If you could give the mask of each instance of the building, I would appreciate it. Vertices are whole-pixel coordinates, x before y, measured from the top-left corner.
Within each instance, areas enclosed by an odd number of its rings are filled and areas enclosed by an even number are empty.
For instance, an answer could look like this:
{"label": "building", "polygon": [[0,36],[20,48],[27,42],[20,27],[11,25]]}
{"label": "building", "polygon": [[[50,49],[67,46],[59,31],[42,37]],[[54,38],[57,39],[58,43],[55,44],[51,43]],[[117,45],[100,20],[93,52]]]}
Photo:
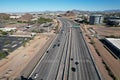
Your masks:
{"label": "building", "polygon": [[119,58],[120,58],[120,38],[105,38],[104,40],[104,44],[105,44],[108,49],[109,47],[109,51],[110,49],[113,53],[113,55]]}
{"label": "building", "polygon": [[10,18],[13,19],[18,19],[22,16],[20,15],[10,15]]}
{"label": "building", "polygon": [[11,28],[5,27],[7,28],[0,28],[0,30],[5,31],[11,31],[11,30],[15,31],[17,29],[15,28]]}
{"label": "building", "polygon": [[90,24],[92,25],[96,24],[100,24],[103,23],[103,16],[101,15],[91,15],[89,21]]}
{"label": "building", "polygon": [[118,17],[110,17],[109,19],[108,17],[107,24],[107,25],[114,26],[120,26],[120,18]]}

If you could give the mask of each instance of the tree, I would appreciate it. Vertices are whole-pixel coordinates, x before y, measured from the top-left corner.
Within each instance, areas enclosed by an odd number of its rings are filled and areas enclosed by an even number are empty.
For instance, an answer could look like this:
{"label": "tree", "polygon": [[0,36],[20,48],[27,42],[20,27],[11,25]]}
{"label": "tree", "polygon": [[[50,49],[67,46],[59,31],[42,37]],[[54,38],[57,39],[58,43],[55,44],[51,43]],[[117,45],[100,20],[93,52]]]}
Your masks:
{"label": "tree", "polygon": [[52,22],[52,19],[40,17],[41,18],[38,18],[37,22],[41,24],[49,22]]}

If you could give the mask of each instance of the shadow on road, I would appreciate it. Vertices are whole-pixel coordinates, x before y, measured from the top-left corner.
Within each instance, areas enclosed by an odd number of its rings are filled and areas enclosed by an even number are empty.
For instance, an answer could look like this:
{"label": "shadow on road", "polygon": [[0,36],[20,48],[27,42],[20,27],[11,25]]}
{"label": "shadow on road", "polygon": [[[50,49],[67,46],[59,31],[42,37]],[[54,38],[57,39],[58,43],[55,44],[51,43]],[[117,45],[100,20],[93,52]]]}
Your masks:
{"label": "shadow on road", "polygon": [[35,80],[31,78],[28,78],[30,79],[23,77],[25,76],[21,76],[21,80]]}

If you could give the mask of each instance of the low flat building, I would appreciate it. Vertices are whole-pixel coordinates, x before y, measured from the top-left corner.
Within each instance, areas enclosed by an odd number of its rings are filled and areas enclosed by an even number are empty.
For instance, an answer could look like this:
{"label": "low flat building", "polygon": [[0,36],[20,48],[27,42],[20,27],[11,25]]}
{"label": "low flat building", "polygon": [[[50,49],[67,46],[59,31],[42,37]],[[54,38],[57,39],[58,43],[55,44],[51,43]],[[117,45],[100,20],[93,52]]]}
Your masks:
{"label": "low flat building", "polygon": [[117,38],[105,38],[104,44],[115,54],[119,59],[120,57],[120,37],[119,39]]}
{"label": "low flat building", "polygon": [[20,15],[11,15],[10,18],[13,19],[18,19],[22,16]]}
{"label": "low flat building", "polygon": [[108,41],[119,49],[120,49],[120,39],[112,38],[106,38],[107,42]]}
{"label": "low flat building", "polygon": [[120,26],[120,18],[118,17],[110,17],[107,22],[107,25],[114,26]]}
{"label": "low flat building", "polygon": [[10,28],[4,27],[6,28],[0,28],[0,30],[5,31],[9,31],[13,30],[13,31],[17,29],[15,28]]}

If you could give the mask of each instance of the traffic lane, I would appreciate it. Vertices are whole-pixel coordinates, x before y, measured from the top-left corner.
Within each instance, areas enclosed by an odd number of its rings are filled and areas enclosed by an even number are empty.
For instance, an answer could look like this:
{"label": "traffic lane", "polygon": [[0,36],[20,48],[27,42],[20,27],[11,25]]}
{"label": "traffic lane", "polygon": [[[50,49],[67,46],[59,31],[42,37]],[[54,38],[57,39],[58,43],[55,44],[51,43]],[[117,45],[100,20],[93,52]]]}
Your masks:
{"label": "traffic lane", "polygon": [[79,54],[79,50],[78,46],[79,48],[77,41],[78,43],[77,39],[78,40],[77,37],[79,36],[74,35],[74,38],[77,40],[73,41],[76,42],[74,44],[75,48],[74,52],[75,50],[74,54],[75,52],[74,57],[75,55],[74,59],[75,57],[74,61],[75,71],[76,71],[75,76],[76,80],[80,80],[81,76],[80,78],[81,74],[80,76],[80,70],[79,65],[80,67],[79,62],[79,56],[78,58]]}
{"label": "traffic lane", "polygon": [[[55,58],[56,54],[54,54],[54,52],[52,50],[51,53],[50,52],[47,54],[45,56],[37,68],[36,71],[32,74],[36,73],[39,74],[39,79],[42,78],[44,79],[44,76],[47,76],[49,71],[53,63],[53,60],[51,60]],[[34,77],[34,74],[33,77]],[[57,50],[57,49],[56,49]],[[45,74],[45,75],[44,74]]]}
{"label": "traffic lane", "polygon": [[[40,69],[37,69],[35,72],[38,71],[41,69],[41,67],[39,67]],[[51,65],[51,64],[47,63],[48,65]],[[51,57],[54,58],[56,56],[54,55],[54,57]],[[46,59],[50,61],[49,59]],[[48,70],[49,68],[47,68]],[[43,71],[44,69],[42,69]],[[47,53],[50,54],[50,53]],[[50,56],[49,57],[50,58]],[[48,71],[46,70],[46,71]],[[64,39],[64,38],[63,38]],[[56,41],[57,41],[57,40]],[[56,50],[56,49],[55,49]],[[53,53],[53,52],[52,53]],[[53,55],[53,54],[52,54]],[[44,64],[43,64],[44,65]],[[46,64],[45,65],[46,65]],[[43,66],[44,67],[44,66]],[[45,73],[46,73],[46,72]],[[39,79],[40,79],[40,78]]]}
{"label": "traffic lane", "polygon": [[[61,80],[61,79],[64,79],[64,77],[68,77],[66,76],[66,71],[67,71],[66,69],[67,69],[67,66],[66,66],[67,65],[67,58],[68,58],[68,43],[69,43],[69,33],[68,34],[66,34],[66,37],[67,39],[66,38],[65,46],[63,51],[63,55],[61,59],[62,59],[60,64],[63,64],[61,65],[62,67],[59,70],[61,70],[61,74],[59,75],[59,73],[58,73],[57,80]],[[60,71],[59,71],[60,72]],[[62,75],[61,75],[62,74]]]}
{"label": "traffic lane", "polygon": [[53,60],[58,62],[56,63],[55,64],[54,62],[53,67],[52,66],[49,74],[49,76],[47,76],[47,80],[55,80],[56,78],[59,66],[62,54],[63,48],[65,45],[64,46],[66,39],[66,37],[62,39],[65,41],[62,41],[62,43],[57,53],[58,55],[57,54],[56,59]]}
{"label": "traffic lane", "polygon": [[[54,73],[56,73],[51,71],[55,71],[57,68],[56,68],[58,65],[58,61],[60,60],[57,60],[59,56],[53,61],[52,60],[52,64],[53,64],[51,68],[50,68],[48,72],[49,72],[50,76],[50,78],[49,75],[45,77],[47,77],[48,78],[44,80],[53,80],[55,78]],[[55,70],[51,70],[51,69],[55,69]],[[51,77],[52,74],[54,76]],[[54,56],[55,57],[58,55]],[[46,72],[44,73],[46,74]],[[43,77],[43,76],[42,75],[42,77]],[[40,78],[39,77],[39,79],[40,79]]]}
{"label": "traffic lane", "polygon": [[[56,42],[57,44],[58,39],[60,39],[60,36],[58,34],[56,39],[50,47],[48,51],[48,53],[50,49],[51,53],[53,51],[53,47]],[[46,57],[50,54],[48,54],[46,52],[45,57]]]}
{"label": "traffic lane", "polygon": [[63,78],[64,70],[66,66],[65,67],[66,63],[65,65],[66,61],[65,63],[66,59],[66,53],[68,56],[68,50],[67,52],[68,48],[69,36],[68,38],[69,34],[70,33],[67,33],[66,38],[67,38],[64,44],[63,49],[61,52],[62,54],[61,59],[59,65],[59,67],[56,79],[54,80],[62,80]]}
{"label": "traffic lane", "polygon": [[[58,63],[58,60],[56,60],[57,58],[56,57],[58,54],[55,55],[55,54],[52,54],[53,56],[52,59],[55,59],[55,60],[50,60],[49,58],[46,62],[45,64],[40,64],[45,66],[43,66],[45,69],[42,70],[40,69],[40,71],[39,71],[40,74],[39,75],[41,75],[38,77],[38,79],[44,79],[44,80],[47,80],[47,78],[49,77],[49,74],[52,74],[50,73],[51,72],[51,68],[53,68],[54,67],[54,64],[57,64]],[[57,51],[57,50],[56,50]],[[56,61],[55,61],[56,60]]]}
{"label": "traffic lane", "polygon": [[[86,46],[84,41],[82,35],[79,34],[79,28],[78,30],[74,29],[72,29],[72,35],[73,33],[72,38],[73,38],[72,43],[72,50],[71,57],[73,58],[73,62],[72,60],[70,64],[71,64],[71,65],[70,69],[69,68],[70,72],[69,79],[72,80],[81,80],[79,79],[84,80],[99,80],[98,75],[96,75],[97,73],[95,70],[95,68],[88,52],[87,46]],[[76,64],[79,64],[75,66],[75,62],[77,61],[78,63]],[[72,68],[73,71],[71,71]],[[80,57],[77,57],[78,56]],[[82,72],[79,72],[80,71]]]}
{"label": "traffic lane", "polygon": [[[81,50],[79,51],[81,52],[79,56],[80,56],[80,58],[79,62],[81,63],[83,64],[81,64],[83,68],[82,67],[83,71],[82,74],[84,74],[82,79],[89,80],[90,78],[90,74],[88,74],[89,72],[88,66],[86,60],[87,62],[87,60],[89,56],[85,54],[87,54],[86,50],[87,52],[86,48],[83,47],[83,43],[85,42],[82,42],[82,37],[78,39],[80,40],[78,41],[76,38],[77,41],[76,42],[80,42],[80,45],[79,46]],[[77,34],[77,30],[75,30],[75,34],[79,36],[79,37],[81,36]],[[89,65],[89,67],[90,67],[90,66]]]}
{"label": "traffic lane", "polygon": [[[93,80],[100,80],[98,75],[97,75],[97,71],[96,70],[92,60],[90,56],[91,56],[86,45],[84,39],[83,39],[83,35],[82,34],[78,34],[80,32],[80,29],[76,29],[75,33],[76,32],[76,34],[78,37],[77,37],[78,39],[77,39],[78,41],[75,42],[79,42],[79,46],[81,48],[81,58],[82,58],[82,62],[84,65],[83,68],[85,68],[86,72],[85,74],[89,76],[85,76],[85,78],[87,78],[87,80],[90,80],[93,79]],[[82,46],[81,45],[82,45]],[[83,57],[82,57],[83,56]],[[88,78],[87,78],[88,77]]]}
{"label": "traffic lane", "polygon": [[71,51],[71,32],[68,32],[68,36],[67,45],[67,49],[65,50],[66,52],[66,57],[65,61],[64,68],[63,80],[67,80],[68,79],[69,67],[70,57],[71,53],[70,49]]}
{"label": "traffic lane", "polygon": [[[40,73],[40,75],[42,76],[42,75],[45,76],[43,75],[44,73],[43,72],[45,72],[46,73],[47,69],[49,69],[49,68],[47,68],[48,66],[52,66],[52,64],[51,63],[53,59],[54,59],[56,54],[54,54],[54,51],[56,51],[58,48],[55,47],[54,49],[53,46],[55,43],[53,43],[53,45],[51,46],[50,51],[47,54],[45,54],[45,57],[43,58],[43,60],[41,60],[41,62],[35,71],[34,74],[33,74],[32,79],[34,76],[35,73]],[[58,40],[57,38],[55,42]],[[41,74],[42,72],[43,74]],[[44,71],[43,71],[44,70]]]}
{"label": "traffic lane", "polygon": [[80,72],[77,74],[80,74],[80,79],[83,80],[88,80],[87,69],[86,71],[85,61],[84,57],[86,57],[83,55],[87,53],[84,53],[84,49],[81,47],[83,46],[81,41],[80,40],[82,39],[77,40],[76,38],[77,43],[78,41],[77,47],[78,51],[77,49],[78,53],[78,56],[77,54],[78,58],[78,64],[77,69],[80,69]]}
{"label": "traffic lane", "polygon": [[75,41],[76,43],[76,36],[75,38],[76,34],[75,36],[74,32],[72,28],[71,33],[72,31],[71,35],[72,33],[72,37],[71,50],[71,56],[72,60],[70,62],[69,75],[69,80],[77,80],[76,66],[75,64],[76,58],[76,46]]}

